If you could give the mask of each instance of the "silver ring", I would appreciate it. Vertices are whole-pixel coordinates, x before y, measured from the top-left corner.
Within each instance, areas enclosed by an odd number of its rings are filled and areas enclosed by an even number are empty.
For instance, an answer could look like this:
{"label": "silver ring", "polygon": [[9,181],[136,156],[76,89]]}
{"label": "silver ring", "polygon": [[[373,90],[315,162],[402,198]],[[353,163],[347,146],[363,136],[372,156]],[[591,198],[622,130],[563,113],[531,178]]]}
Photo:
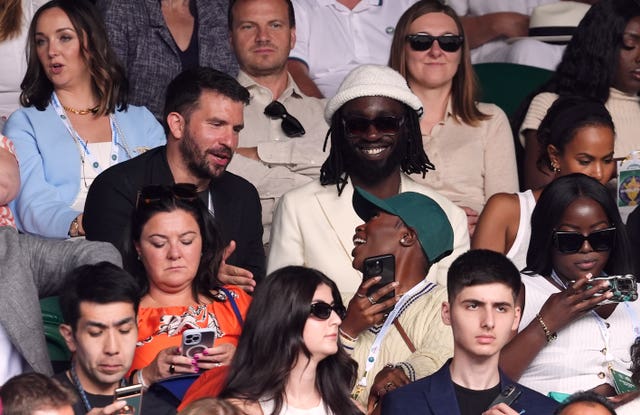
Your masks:
{"label": "silver ring", "polygon": [[360,293],[356,293],[356,296],[359,298],[366,298],[366,295]]}
{"label": "silver ring", "polygon": [[373,296],[369,296],[367,297],[368,301],[372,304],[370,305],[375,305],[376,303],[376,301],[371,297]]}
{"label": "silver ring", "polygon": [[174,374],[175,372],[175,366],[174,364],[170,364],[169,368],[169,372],[170,374]]}

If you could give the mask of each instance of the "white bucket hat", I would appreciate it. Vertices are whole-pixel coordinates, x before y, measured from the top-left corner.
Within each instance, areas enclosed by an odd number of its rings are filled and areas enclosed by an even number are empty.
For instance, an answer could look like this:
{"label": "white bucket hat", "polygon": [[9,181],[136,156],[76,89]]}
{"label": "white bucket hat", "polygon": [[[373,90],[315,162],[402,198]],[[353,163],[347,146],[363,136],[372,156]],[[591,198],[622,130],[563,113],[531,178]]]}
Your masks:
{"label": "white bucket hat", "polygon": [[516,37],[506,40],[510,43],[522,39],[531,39],[554,43],[566,43],[570,41],[572,36],[580,22],[591,6],[584,3],[572,1],[559,1],[543,5],[534,8],[531,14],[529,24],[529,35],[526,37]]}

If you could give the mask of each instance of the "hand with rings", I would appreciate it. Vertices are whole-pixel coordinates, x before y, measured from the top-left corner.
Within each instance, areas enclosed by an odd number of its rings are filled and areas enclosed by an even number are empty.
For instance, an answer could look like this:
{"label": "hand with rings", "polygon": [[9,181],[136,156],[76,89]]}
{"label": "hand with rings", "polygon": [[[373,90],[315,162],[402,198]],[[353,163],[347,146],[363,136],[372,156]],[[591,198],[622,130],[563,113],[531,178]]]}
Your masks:
{"label": "hand with rings", "polygon": [[371,387],[371,391],[369,395],[368,406],[369,411],[373,410],[379,401],[385,394],[399,387],[410,383],[410,380],[401,368],[397,367],[393,364],[387,364],[379,371],[375,377]]}
{"label": "hand with rings", "polygon": [[197,365],[197,361],[191,358],[182,355],[179,347],[172,347],[161,350],[152,361],[149,365],[142,369],[145,383],[149,385],[169,377],[181,374],[198,373],[199,369]]}
{"label": "hand with rings", "polygon": [[347,314],[341,325],[341,329],[348,335],[355,338],[363,331],[374,325],[381,324],[384,320],[386,311],[394,306],[397,301],[397,297],[393,297],[384,301],[378,302],[378,300],[394,290],[398,285],[397,281],[392,282],[372,293],[368,293],[368,289],[380,281],[381,277],[376,277],[365,280],[359,287],[357,291],[353,297],[349,302],[347,309]]}

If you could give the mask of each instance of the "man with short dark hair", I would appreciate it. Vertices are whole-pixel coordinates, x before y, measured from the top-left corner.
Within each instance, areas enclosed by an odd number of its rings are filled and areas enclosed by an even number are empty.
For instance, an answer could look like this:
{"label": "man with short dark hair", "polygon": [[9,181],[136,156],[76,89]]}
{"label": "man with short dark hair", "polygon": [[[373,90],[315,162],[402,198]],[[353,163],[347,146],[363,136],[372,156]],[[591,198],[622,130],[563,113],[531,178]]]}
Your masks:
{"label": "man with short dark hair", "polygon": [[[167,134],[167,145],[155,148],[135,158],[106,170],[95,179],[87,196],[83,224],[88,239],[112,242],[122,253],[130,243],[129,226],[138,191],[147,184],[193,183],[198,187],[199,195],[208,206],[215,218],[225,242],[229,245],[225,253],[226,264],[221,267],[219,278],[226,283],[243,284],[249,291],[264,276],[265,258],[262,242],[262,230],[259,199],[255,188],[244,179],[226,171],[238,144],[238,134],[244,128],[243,109],[250,99],[246,89],[230,76],[210,68],[194,68],[181,73],[168,85],[164,114],[164,123]],[[128,250],[127,255],[134,255],[134,250]]]}
{"label": "man with short dark hair", "polygon": [[[140,288],[132,275],[112,264],[103,262],[93,265],[85,265],[74,270],[66,279],[60,301],[64,322],[59,329],[68,347],[72,353],[71,368],[67,371],[56,375],[55,378],[74,389],[78,396],[78,401],[74,406],[74,415],[105,415],[117,413],[125,406],[134,403],[125,401],[114,401],[114,393],[117,388],[127,385],[125,374],[129,371],[135,352],[138,332],[137,325],[137,313],[140,300]],[[146,390],[143,397],[141,414],[172,414],[176,411],[170,404],[159,399],[154,390]],[[134,377],[135,383],[140,383],[138,378]]]}
{"label": "man with short dark hair", "polygon": [[238,82],[247,88],[251,96],[250,103],[244,109],[245,128],[240,132],[236,154],[229,166],[229,171],[245,178],[255,185],[259,193],[262,205],[263,241],[268,242],[274,207],[281,196],[287,191],[318,178],[322,162],[325,158],[322,147],[328,126],[322,115],[326,101],[304,95],[285,67],[289,53],[295,42],[296,27],[291,0],[233,0],[229,9],[229,27],[232,46],[240,66]]}
{"label": "man with short dark hair", "polygon": [[284,194],[274,214],[268,264],[269,272],[286,265],[302,265],[318,269],[333,278],[344,297],[350,298],[362,281],[362,274],[351,267],[352,231],[361,221],[351,204],[354,186],[358,186],[384,200],[401,192],[412,191],[431,197],[444,211],[453,229],[453,253],[432,266],[428,275],[429,280],[445,284],[446,270],[453,259],[469,248],[469,239],[466,215],[462,210],[437,192],[410,179],[408,173],[425,173],[434,167],[429,161],[423,147],[419,121],[422,111],[421,101],[413,94],[400,74],[389,67],[374,65],[363,65],[350,73],[342,84],[337,94],[328,102],[325,112],[325,119],[330,122],[331,150],[321,169],[320,179]]}
{"label": "man with short dark hair", "polygon": [[[555,401],[510,380],[498,368],[500,352],[518,326],[522,312],[515,302],[521,286],[520,274],[514,265],[503,255],[489,250],[471,250],[457,258],[448,270],[447,288],[448,300],[442,303],[441,314],[443,322],[452,327],[454,343],[453,358],[434,374],[386,394],[382,403],[382,415],[427,415],[432,414],[453,415],[492,415],[551,414],[557,405]],[[495,403],[495,399],[511,390],[515,401]]]}

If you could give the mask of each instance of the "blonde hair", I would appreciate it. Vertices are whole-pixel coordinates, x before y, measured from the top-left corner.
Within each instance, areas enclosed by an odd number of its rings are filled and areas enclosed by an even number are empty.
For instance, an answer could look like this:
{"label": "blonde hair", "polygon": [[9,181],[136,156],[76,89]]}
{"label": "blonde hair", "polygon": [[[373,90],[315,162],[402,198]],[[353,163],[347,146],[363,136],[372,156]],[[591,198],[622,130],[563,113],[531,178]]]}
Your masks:
{"label": "blonde hair", "polygon": [[460,19],[453,9],[437,0],[422,0],[417,2],[407,10],[400,18],[396,26],[392,42],[389,61],[388,65],[403,75],[407,79],[409,74],[407,70],[405,44],[411,23],[420,17],[429,13],[443,13],[453,19],[458,29],[458,33],[464,37],[462,48],[460,63],[452,81],[452,109],[454,116],[469,125],[476,126],[481,121],[491,117],[481,112],[476,105],[478,83],[471,63],[468,42]]}
{"label": "blonde hair", "polygon": [[18,36],[22,25],[23,13],[21,4],[21,0],[3,0],[4,6],[0,7],[0,42],[5,41]]}
{"label": "blonde hair", "polygon": [[202,398],[189,403],[184,409],[177,414],[180,415],[244,415],[246,414],[229,402],[221,399],[213,398]]}

